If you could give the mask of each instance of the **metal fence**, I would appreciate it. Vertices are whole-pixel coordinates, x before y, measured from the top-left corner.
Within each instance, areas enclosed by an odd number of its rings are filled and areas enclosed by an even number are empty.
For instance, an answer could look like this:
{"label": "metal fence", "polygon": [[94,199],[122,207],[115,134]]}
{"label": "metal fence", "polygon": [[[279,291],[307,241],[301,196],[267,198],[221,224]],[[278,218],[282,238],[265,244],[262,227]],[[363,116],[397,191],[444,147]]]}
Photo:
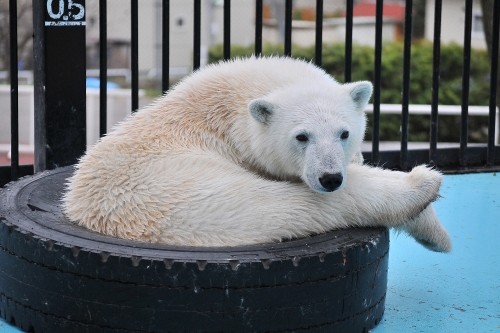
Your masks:
{"label": "metal fence", "polygon": [[[0,167],[0,185],[24,175],[56,167],[75,163],[85,150],[85,23],[86,15],[85,0],[33,0],[34,45],[35,137],[35,161],[33,166],[19,165],[17,35],[17,0],[9,0],[10,40],[11,136],[11,166]],[[383,16],[384,0],[377,0],[375,25],[373,119],[371,150],[364,154],[367,162],[405,170],[418,163],[430,163],[447,170],[462,171],[498,168],[500,164],[500,152],[495,137],[498,70],[500,0],[495,0],[492,27],[493,42],[490,48],[491,61],[488,140],[482,144],[468,145],[468,133],[469,105],[468,101],[469,73],[471,61],[472,0],[465,0],[465,20],[463,66],[460,141],[458,147],[438,148],[437,135],[440,107],[438,101],[440,86],[440,61],[442,0],[434,1],[433,76],[429,85],[432,89],[431,120],[429,124],[430,140],[426,149],[409,149],[408,142],[410,107],[410,74],[413,1],[407,0],[405,4],[402,101],[401,108],[401,138],[398,149],[392,151],[380,150],[381,78]],[[106,133],[107,96],[107,1],[101,0],[99,4],[99,24],[100,136]],[[139,41],[138,0],[130,0],[131,97],[132,101],[132,112],[138,109],[139,101]],[[170,0],[161,0],[162,27],[161,31],[162,53],[161,86],[163,91],[168,91],[170,71]],[[345,22],[345,82],[352,80],[353,30],[353,0],[346,0]],[[192,45],[193,51],[193,70],[200,68],[200,49],[202,0],[194,0]],[[323,50],[323,0],[315,0],[315,63],[321,67]],[[231,0],[223,0],[223,59],[231,59]],[[255,21],[254,54],[261,57],[263,48],[263,0],[255,0]],[[284,0],[284,54],[289,57],[292,53],[292,0]]]}

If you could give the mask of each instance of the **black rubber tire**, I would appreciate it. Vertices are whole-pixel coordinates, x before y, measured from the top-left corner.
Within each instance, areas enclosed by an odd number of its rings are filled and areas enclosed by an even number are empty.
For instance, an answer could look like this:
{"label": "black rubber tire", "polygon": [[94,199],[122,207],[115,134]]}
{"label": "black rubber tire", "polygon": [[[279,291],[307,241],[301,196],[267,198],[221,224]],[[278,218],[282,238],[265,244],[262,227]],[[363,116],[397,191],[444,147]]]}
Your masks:
{"label": "black rubber tire", "polygon": [[288,242],[250,246],[220,248],[176,247],[127,241],[97,234],[69,223],[60,211],[59,203],[65,180],[74,169],[66,167],[25,178],[0,190],[0,315],[7,321],[29,332],[211,332],[300,332],[304,331],[331,332],[367,332],[379,322],[383,314],[387,280],[389,237],[385,228],[341,230]]}

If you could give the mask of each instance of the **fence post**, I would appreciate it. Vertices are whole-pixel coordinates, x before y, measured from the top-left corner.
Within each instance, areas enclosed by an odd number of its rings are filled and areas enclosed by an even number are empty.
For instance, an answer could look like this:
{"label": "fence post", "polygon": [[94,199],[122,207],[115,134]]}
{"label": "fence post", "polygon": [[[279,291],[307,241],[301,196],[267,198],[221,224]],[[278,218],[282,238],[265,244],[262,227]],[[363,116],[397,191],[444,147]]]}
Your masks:
{"label": "fence post", "polygon": [[85,0],[33,0],[34,44],[34,54],[35,128],[35,172],[75,163],[84,152],[86,147],[86,87],[85,78],[86,74],[85,29]]}

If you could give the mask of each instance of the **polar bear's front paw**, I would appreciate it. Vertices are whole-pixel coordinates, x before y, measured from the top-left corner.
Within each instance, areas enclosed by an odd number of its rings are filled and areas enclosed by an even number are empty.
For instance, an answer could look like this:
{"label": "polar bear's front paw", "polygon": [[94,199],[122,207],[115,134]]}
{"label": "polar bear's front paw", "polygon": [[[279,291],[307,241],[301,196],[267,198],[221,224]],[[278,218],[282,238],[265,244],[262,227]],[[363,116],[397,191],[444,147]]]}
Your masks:
{"label": "polar bear's front paw", "polygon": [[412,188],[414,188],[418,195],[420,197],[428,203],[435,201],[439,196],[439,191],[442,181],[442,174],[438,171],[424,165],[420,165],[412,169],[408,175],[408,179]]}

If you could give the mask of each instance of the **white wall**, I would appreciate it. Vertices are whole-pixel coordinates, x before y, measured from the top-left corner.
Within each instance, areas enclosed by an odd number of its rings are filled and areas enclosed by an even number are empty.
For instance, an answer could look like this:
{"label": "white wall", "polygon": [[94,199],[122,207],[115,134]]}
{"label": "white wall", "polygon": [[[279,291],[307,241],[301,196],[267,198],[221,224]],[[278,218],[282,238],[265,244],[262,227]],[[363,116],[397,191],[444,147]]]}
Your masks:
{"label": "white wall", "polygon": [[[232,44],[248,46],[254,44],[255,32],[255,0],[239,0],[231,2],[231,42]],[[212,35],[210,45],[217,44],[221,44],[223,41],[223,10],[222,1],[214,1],[212,9],[212,23],[210,27]]]}
{"label": "white wall", "polygon": [[[34,99],[33,86],[19,86],[19,95],[18,100],[19,108],[19,141],[23,151],[32,152],[34,148]],[[107,126],[108,132],[117,123],[128,117],[131,113],[131,93],[129,89],[116,89],[112,90],[108,90],[107,107],[108,111],[107,116]],[[87,146],[93,145],[99,139],[99,92],[95,89],[87,89],[86,96]],[[2,105],[0,116],[4,119],[0,123],[0,147],[10,147],[10,85],[0,85],[0,105]],[[141,107],[151,102],[150,98],[145,97],[142,91],[140,91],[139,107]]]}
{"label": "white wall", "polygon": [[[193,1],[181,0],[170,0],[170,71],[172,77],[183,76],[191,72],[193,64],[193,33],[194,11]],[[158,75],[161,64],[162,37],[161,33],[162,23],[162,0],[140,0],[139,5],[139,70],[152,76]],[[215,0],[202,0],[201,5],[201,61],[202,67],[207,61],[208,49],[214,44],[223,42],[223,2]],[[249,45],[254,42],[255,0],[239,0],[231,3],[231,43],[241,45]],[[130,11],[130,1],[118,0],[108,0],[107,11],[108,33],[108,39],[121,40],[130,42]],[[97,42],[99,34],[98,0],[87,0],[87,40]]]}
{"label": "white wall", "polygon": [[[34,128],[34,109],[33,86],[21,86],[18,87],[19,131],[19,143],[22,145],[33,146],[34,142],[34,133],[32,129]],[[0,117],[3,119],[0,122],[0,144],[10,144],[10,138],[11,134],[10,129],[10,120],[11,122],[10,111],[11,106],[10,97],[10,85],[0,85],[0,102],[1,108]]]}
{"label": "white wall", "polygon": [[[442,7],[441,43],[445,44],[454,42],[463,45],[464,38],[465,18],[465,1],[449,0],[443,0]],[[473,1],[473,30],[471,36],[471,44],[473,48],[485,49],[486,47],[484,32],[475,30],[474,29],[476,21],[482,14],[479,1]],[[425,37],[429,40],[433,41],[434,30],[435,1],[427,0],[426,9],[426,16]]]}

